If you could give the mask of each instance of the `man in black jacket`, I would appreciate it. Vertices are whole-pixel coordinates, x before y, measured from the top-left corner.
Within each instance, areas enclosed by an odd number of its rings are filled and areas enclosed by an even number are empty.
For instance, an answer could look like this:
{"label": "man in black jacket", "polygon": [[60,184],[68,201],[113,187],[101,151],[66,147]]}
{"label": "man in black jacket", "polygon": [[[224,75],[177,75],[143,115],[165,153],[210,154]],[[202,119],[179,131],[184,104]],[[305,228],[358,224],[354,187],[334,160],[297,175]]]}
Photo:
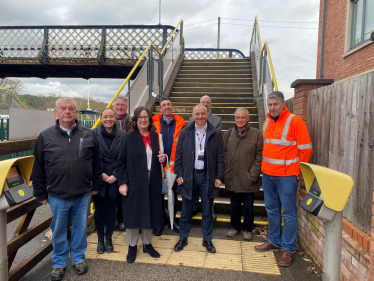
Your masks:
{"label": "man in black jacket", "polygon": [[202,209],[202,225],[203,241],[202,245],[211,253],[215,253],[216,249],[212,243],[213,223],[212,209],[213,199],[218,196],[218,190],[224,179],[224,162],[223,139],[220,130],[214,128],[212,124],[207,121],[209,114],[205,106],[198,104],[193,111],[193,117],[194,121],[186,128],[182,130],[178,142],[176,151],[175,170],[177,177],[178,191],[182,196],[182,208],[179,227],[180,227],[180,238],[174,248],[174,251],[182,251],[187,242],[191,225],[191,218],[194,204],[194,200],[199,190],[200,194]]}
{"label": "man in black jacket", "polygon": [[[98,141],[92,129],[80,126],[76,119],[77,111],[75,100],[67,97],[57,99],[55,113],[58,118],[55,125],[41,132],[37,139],[34,150],[35,161],[32,172],[34,195],[37,201],[45,205],[49,202],[53,214],[53,218],[51,223],[53,252],[52,256],[53,268],[50,278],[52,280],[61,280],[64,276],[65,269],[70,253],[75,272],[79,275],[87,273],[87,267],[84,261],[87,247],[86,229],[87,223],[87,214],[91,197],[91,193],[95,194],[100,190],[102,170],[101,154]],[[69,250],[67,238],[67,230],[69,219],[72,225],[71,245]]]}

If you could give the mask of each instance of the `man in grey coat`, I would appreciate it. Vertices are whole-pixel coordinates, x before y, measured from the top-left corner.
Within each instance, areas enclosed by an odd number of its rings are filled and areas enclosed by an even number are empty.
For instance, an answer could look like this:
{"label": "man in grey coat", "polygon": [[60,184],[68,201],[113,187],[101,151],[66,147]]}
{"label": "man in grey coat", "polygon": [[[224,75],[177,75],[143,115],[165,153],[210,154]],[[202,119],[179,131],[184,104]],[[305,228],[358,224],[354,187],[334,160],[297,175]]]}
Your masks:
{"label": "man in grey coat", "polygon": [[[208,121],[212,124],[214,128],[219,129],[217,130],[222,131],[222,122],[221,118],[211,113],[210,110],[212,106],[211,98],[207,95],[203,95],[200,100],[200,104],[204,105],[207,109],[209,114]],[[194,202],[194,206],[192,216],[195,216],[197,213],[197,211],[199,203],[199,195],[197,195]],[[213,219],[214,221],[218,218],[217,217],[214,211],[214,201],[212,205],[212,211]],[[194,121],[193,117],[189,117],[189,124],[190,124]]]}
{"label": "man in grey coat", "polygon": [[207,120],[209,115],[205,106],[198,104],[193,111],[193,117],[195,122],[190,123],[187,128],[182,129],[177,145],[175,161],[175,172],[177,176],[178,187],[177,192],[182,195],[182,209],[180,219],[180,238],[174,248],[174,251],[181,251],[187,243],[187,239],[190,231],[192,214],[195,196],[199,193],[201,198],[202,212],[202,221],[201,225],[203,236],[203,241],[202,245],[211,253],[215,253],[216,250],[211,241],[213,232],[213,219],[211,210],[214,197],[218,197],[218,189],[224,179],[224,161],[223,140],[221,132],[213,127]]}

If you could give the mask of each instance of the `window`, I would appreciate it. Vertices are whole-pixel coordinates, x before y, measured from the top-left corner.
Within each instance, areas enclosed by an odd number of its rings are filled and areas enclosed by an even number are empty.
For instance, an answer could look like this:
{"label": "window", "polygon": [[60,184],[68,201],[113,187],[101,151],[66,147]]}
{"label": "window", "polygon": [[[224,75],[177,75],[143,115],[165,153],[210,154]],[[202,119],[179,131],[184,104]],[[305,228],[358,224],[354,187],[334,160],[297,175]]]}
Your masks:
{"label": "window", "polygon": [[352,16],[352,22],[351,49],[352,49],[370,39],[371,32],[374,32],[374,0],[355,0],[351,2],[353,2]]}

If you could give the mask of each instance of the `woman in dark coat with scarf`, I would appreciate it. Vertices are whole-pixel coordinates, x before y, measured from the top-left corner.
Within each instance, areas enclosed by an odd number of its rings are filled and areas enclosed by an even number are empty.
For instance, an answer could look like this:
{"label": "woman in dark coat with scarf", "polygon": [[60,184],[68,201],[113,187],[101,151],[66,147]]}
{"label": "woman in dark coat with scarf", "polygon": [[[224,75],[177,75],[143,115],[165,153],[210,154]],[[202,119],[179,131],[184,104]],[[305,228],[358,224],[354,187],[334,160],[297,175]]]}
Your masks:
{"label": "woman in dark coat with scarf", "polygon": [[[109,253],[113,251],[112,236],[116,218],[116,207],[121,196],[119,192],[116,169],[118,155],[126,133],[124,131],[117,129],[116,122],[116,118],[113,109],[107,108],[101,111],[101,122],[100,126],[94,129],[99,142],[102,155],[103,168],[102,183],[99,192],[92,197],[95,208],[94,218],[98,237],[97,253],[102,254],[106,251]],[[104,229],[105,227],[106,244],[104,247]]]}
{"label": "woman in dark coat with scarf", "polygon": [[124,225],[126,228],[126,241],[129,245],[127,258],[127,262],[131,263],[135,261],[139,234],[139,229],[142,229],[143,252],[148,253],[154,258],[159,258],[160,254],[154,249],[151,243],[152,233],[152,229],[160,229],[163,225],[163,208],[162,203],[159,199],[162,191],[162,184],[161,163],[165,162],[166,158],[160,151],[159,138],[157,132],[151,131],[153,124],[153,120],[150,111],[144,107],[139,107],[134,110],[133,121],[133,126],[135,130],[126,135],[118,159],[117,168],[118,182],[120,186],[119,190],[122,195]]}

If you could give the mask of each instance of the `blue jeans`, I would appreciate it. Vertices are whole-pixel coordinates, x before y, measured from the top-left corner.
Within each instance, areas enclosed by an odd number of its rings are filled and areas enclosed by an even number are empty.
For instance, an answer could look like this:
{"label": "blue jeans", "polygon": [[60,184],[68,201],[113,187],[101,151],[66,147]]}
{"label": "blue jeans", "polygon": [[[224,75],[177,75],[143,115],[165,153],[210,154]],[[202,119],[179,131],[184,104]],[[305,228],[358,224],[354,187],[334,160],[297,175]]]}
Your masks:
{"label": "blue jeans", "polygon": [[184,241],[188,238],[191,226],[191,222],[194,203],[196,195],[200,192],[202,212],[202,220],[201,225],[203,236],[203,241],[211,241],[213,232],[213,221],[212,210],[213,198],[207,198],[207,192],[206,177],[205,173],[198,173],[194,172],[193,177],[192,195],[192,199],[189,200],[182,196],[182,207],[180,219],[179,223],[180,233],[180,240]]}
{"label": "blue jeans", "polygon": [[[53,253],[52,256],[53,268],[65,268],[70,254],[72,259],[72,264],[75,265],[85,261],[85,252],[87,248],[87,239],[86,235],[87,219],[87,215],[89,204],[91,197],[91,192],[87,192],[87,193],[74,200],[65,200],[48,195],[48,202],[50,205],[53,216],[51,224]],[[67,230],[69,219],[72,225],[71,245],[69,250],[67,238]]]}
{"label": "blue jeans", "polygon": [[[277,176],[269,176],[264,173],[262,179],[262,184],[264,193],[265,207],[268,215],[269,227],[269,242],[277,247],[282,247],[282,249],[293,253],[296,248],[296,238],[298,230],[298,223],[296,199],[298,184],[298,180],[296,176],[279,177]],[[283,216],[284,222],[283,229],[281,229],[282,219]],[[280,212],[282,208],[283,212]]]}
{"label": "blue jeans", "polygon": [[[240,232],[241,230],[249,232],[252,232],[253,228],[254,218],[254,193],[240,193],[230,192],[230,205],[231,203],[230,217],[232,228]],[[242,226],[241,219],[242,212],[241,205],[243,203],[244,211],[244,223]]]}

